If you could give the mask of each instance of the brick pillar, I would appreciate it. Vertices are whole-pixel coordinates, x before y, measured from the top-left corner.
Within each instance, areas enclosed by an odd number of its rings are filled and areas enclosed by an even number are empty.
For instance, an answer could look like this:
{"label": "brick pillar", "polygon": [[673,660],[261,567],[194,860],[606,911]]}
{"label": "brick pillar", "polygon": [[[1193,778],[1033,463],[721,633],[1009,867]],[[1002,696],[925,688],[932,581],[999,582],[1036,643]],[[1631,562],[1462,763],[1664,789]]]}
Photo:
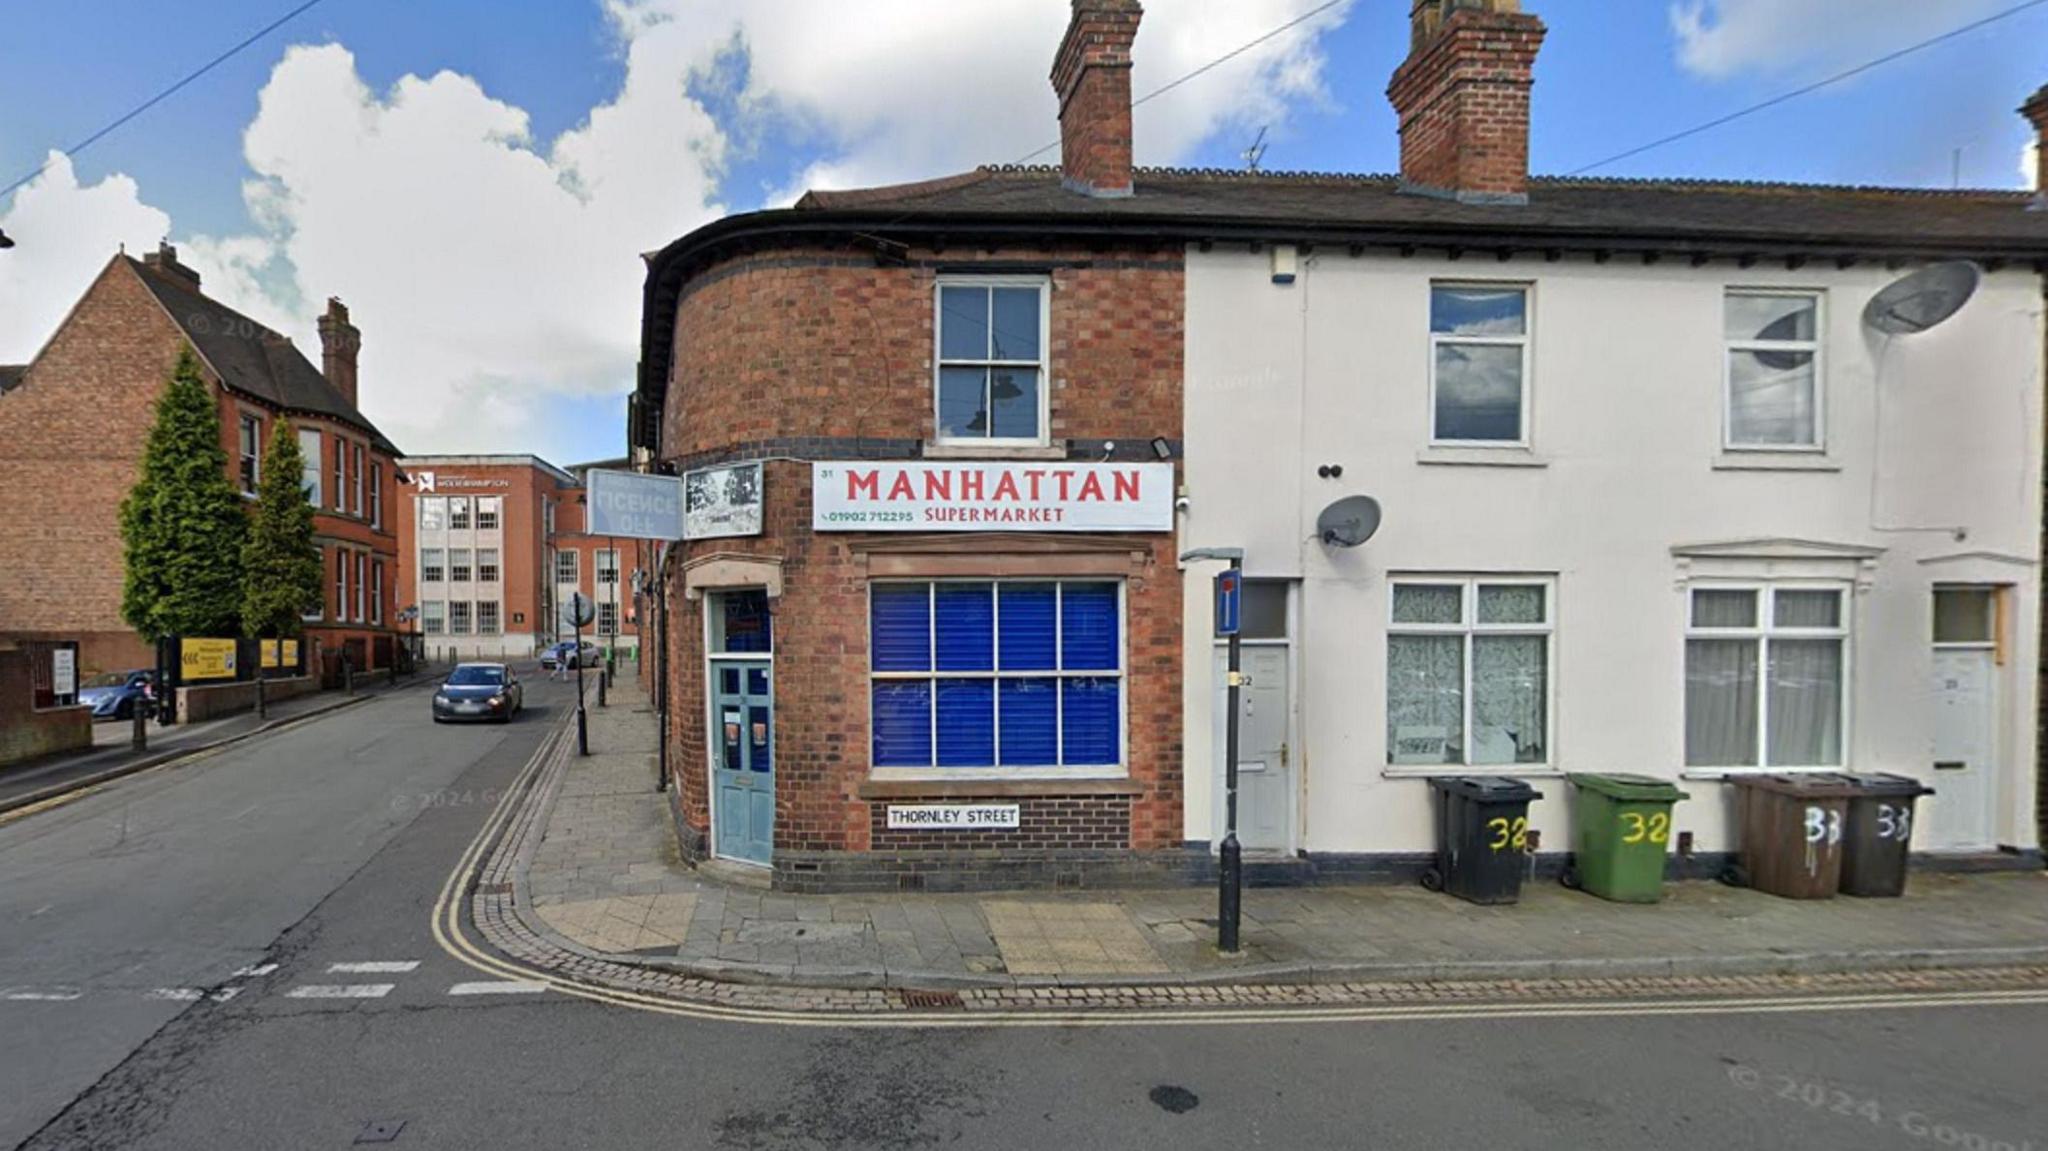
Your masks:
{"label": "brick pillar", "polygon": [[1519,11],[1519,0],[1414,0],[1411,10],[1411,52],[1392,76],[1387,93],[1400,121],[1402,181],[1410,190],[1446,194],[1467,202],[1526,203],[1528,184],[1528,144],[1533,64],[1547,30],[1537,16]]}
{"label": "brick pillar", "polygon": [[1072,0],[1072,18],[1057,52],[1050,79],[1059,99],[1063,184],[1071,190],[1096,197],[1124,197],[1132,194],[1131,48],[1143,12],[1138,0]]}

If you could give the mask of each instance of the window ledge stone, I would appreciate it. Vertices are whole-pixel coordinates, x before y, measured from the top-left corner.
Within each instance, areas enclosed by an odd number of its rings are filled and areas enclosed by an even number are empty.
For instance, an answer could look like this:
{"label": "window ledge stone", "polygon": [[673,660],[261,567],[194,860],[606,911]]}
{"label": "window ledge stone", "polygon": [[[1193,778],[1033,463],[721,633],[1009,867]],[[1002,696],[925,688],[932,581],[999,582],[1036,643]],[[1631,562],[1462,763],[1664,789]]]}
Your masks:
{"label": "window ledge stone", "polygon": [[1842,463],[1824,453],[1736,451],[1723,451],[1712,460],[1712,469],[1718,471],[1822,472],[1837,473],[1842,470]]}
{"label": "window ledge stone", "polygon": [[904,778],[868,779],[858,784],[857,795],[862,800],[1031,797],[1091,795],[1114,796],[1135,796],[1144,794],[1146,787],[1124,776],[1112,777],[1074,777],[1011,779],[931,778]]}
{"label": "window ledge stone", "polygon": [[922,449],[922,458],[970,460],[975,459],[998,460],[1066,460],[1068,452],[1065,444],[1029,445],[979,445],[968,443],[946,443],[926,442]]}
{"label": "window ledge stone", "polygon": [[1418,464],[1429,465],[1538,468],[1547,468],[1550,463],[1549,458],[1522,446],[1498,447],[1430,446],[1419,450],[1416,457]]}
{"label": "window ledge stone", "polygon": [[1513,778],[1564,778],[1567,773],[1561,768],[1550,766],[1526,765],[1477,765],[1467,766],[1445,765],[1443,766],[1389,766],[1382,769],[1380,777],[1388,779],[1428,779],[1480,775]]}

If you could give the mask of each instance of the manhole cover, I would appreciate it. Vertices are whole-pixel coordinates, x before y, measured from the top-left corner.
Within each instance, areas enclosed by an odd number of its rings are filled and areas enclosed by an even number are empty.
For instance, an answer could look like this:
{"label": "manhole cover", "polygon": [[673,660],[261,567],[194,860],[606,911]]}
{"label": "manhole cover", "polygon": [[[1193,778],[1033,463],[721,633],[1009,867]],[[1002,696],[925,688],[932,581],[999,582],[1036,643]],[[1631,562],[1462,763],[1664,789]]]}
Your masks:
{"label": "manhole cover", "polygon": [[928,1009],[961,1009],[965,1006],[959,993],[951,991],[929,990],[903,990],[899,994],[906,1007]]}
{"label": "manhole cover", "polygon": [[1200,1101],[1194,1093],[1183,1087],[1172,1085],[1160,1085],[1153,1088],[1149,1093],[1150,1101],[1162,1109],[1173,1114],[1183,1114],[1196,1108]]}
{"label": "manhole cover", "polygon": [[367,1123],[353,1141],[356,1144],[379,1144],[395,1142],[407,1122],[403,1120],[374,1120]]}

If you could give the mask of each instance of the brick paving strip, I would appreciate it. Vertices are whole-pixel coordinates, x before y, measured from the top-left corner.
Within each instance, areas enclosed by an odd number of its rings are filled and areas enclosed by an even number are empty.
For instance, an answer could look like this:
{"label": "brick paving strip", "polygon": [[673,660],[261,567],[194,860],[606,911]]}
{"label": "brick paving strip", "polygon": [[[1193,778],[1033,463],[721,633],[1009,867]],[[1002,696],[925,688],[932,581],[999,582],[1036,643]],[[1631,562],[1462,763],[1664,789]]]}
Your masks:
{"label": "brick paving strip", "polygon": [[654,716],[622,690],[608,709],[590,708],[591,757],[581,758],[561,739],[474,878],[470,917],[486,941],[510,958],[569,980],[682,1002],[758,1010],[865,1014],[931,1008],[981,1012],[1343,1006],[1739,996],[1987,991],[2048,986],[2048,878],[2038,873],[1916,876],[1905,899],[1800,903],[1704,883],[1677,884],[1658,907],[1610,904],[1547,884],[1533,884],[1515,907],[1476,907],[1416,889],[1379,886],[1248,891],[1244,956],[1222,957],[1213,950],[1213,891],[1185,889],[998,895],[788,895],[722,881],[681,864],[664,796],[652,790]]}

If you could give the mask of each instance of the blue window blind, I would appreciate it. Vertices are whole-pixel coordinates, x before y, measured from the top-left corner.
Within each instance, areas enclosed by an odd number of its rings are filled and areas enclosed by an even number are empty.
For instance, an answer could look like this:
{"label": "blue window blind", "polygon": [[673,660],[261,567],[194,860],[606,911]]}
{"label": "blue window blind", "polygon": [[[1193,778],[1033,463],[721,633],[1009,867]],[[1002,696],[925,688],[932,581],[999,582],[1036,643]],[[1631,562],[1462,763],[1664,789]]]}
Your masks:
{"label": "blue window blind", "polygon": [[1120,584],[1112,581],[940,581],[925,583],[876,583],[871,589],[871,712],[874,766],[972,768],[1114,767],[1122,763],[1123,694]]}

